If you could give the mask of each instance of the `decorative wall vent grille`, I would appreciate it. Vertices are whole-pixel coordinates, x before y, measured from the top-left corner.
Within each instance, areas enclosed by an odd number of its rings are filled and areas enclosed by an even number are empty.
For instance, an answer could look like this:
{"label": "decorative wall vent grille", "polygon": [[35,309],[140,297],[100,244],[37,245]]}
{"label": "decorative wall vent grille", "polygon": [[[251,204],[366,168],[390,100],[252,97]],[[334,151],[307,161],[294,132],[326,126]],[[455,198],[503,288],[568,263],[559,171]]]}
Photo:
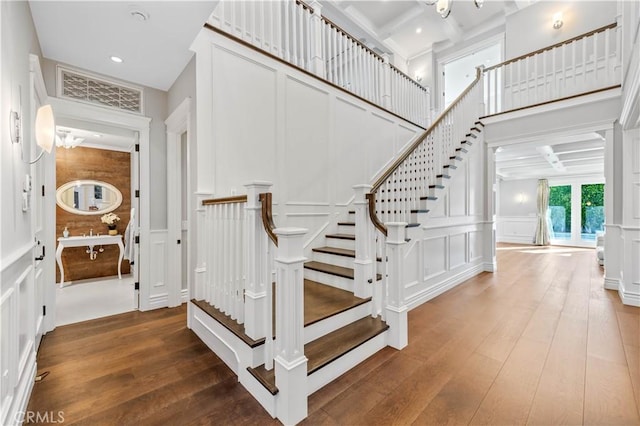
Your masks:
{"label": "decorative wall vent grille", "polygon": [[60,88],[60,96],[79,100],[130,112],[142,113],[142,90],[121,85],[80,74],[65,69],[59,68]]}

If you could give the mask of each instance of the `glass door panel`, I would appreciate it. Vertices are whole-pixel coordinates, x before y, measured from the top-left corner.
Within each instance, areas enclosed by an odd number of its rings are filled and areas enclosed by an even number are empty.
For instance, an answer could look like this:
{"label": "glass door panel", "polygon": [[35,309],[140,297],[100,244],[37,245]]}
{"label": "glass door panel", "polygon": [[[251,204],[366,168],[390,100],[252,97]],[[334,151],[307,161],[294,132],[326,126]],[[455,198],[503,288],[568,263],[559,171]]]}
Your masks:
{"label": "glass door panel", "polygon": [[551,186],[550,189],[548,213],[551,224],[551,240],[571,240],[571,185],[563,185],[561,186]]}
{"label": "glass door panel", "polygon": [[581,185],[581,240],[595,242],[597,231],[604,231],[604,184],[589,184],[585,185]]}

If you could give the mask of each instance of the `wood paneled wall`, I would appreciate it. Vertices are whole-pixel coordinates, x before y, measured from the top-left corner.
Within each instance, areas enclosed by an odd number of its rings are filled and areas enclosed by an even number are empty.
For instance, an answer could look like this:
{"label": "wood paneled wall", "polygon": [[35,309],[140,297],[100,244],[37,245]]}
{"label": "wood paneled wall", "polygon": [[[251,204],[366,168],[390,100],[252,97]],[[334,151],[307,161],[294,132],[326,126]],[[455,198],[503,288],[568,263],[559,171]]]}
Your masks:
{"label": "wood paneled wall", "polygon": [[[77,147],[72,149],[57,148],[56,153],[56,188],[72,180],[85,179],[97,180],[112,184],[121,191],[123,198],[122,204],[114,211],[121,219],[117,224],[118,233],[123,235],[130,218],[131,200],[131,164],[130,153],[90,148]],[[106,245],[103,252],[98,254],[96,260],[91,261],[86,251],[87,247],[67,248],[63,251],[62,260],[65,271],[65,282],[69,281],[117,275],[117,264],[119,253],[117,245]],[[101,215],[78,215],[70,213],[56,206],[56,239],[62,236],[63,231],[66,226],[72,236],[88,234],[92,228],[94,233],[106,234],[108,230],[106,225],[101,222]],[[128,260],[122,262],[122,273],[127,275],[130,271]],[[60,273],[56,264],[56,282],[60,281]]]}

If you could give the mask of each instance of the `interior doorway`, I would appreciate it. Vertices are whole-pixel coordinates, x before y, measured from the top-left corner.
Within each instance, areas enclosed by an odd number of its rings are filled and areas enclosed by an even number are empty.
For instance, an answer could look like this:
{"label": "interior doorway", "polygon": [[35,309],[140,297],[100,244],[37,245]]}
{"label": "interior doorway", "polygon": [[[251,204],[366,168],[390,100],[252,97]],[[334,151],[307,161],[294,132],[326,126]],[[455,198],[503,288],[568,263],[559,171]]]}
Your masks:
{"label": "interior doorway", "polygon": [[58,122],[56,133],[56,187],[55,228],[57,246],[56,255],[56,326],[68,324],[122,313],[138,309],[138,303],[135,235],[137,227],[138,159],[136,152],[137,133],[129,129],[95,124],[80,120],[62,118]]}

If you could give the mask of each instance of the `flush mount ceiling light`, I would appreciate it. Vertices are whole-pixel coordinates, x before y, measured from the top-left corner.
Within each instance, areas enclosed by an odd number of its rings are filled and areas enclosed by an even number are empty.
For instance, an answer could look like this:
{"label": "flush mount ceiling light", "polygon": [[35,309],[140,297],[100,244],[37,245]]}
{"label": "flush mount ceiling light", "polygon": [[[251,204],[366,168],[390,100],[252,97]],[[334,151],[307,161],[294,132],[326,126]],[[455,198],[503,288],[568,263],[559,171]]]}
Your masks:
{"label": "flush mount ceiling light", "polygon": [[116,63],[122,63],[123,61],[123,59],[117,56],[112,56],[110,57],[111,61],[112,61]]}
{"label": "flush mount ceiling light", "polygon": [[[451,12],[453,0],[427,0],[423,2],[430,6],[435,5],[437,11],[443,19],[448,17]],[[483,6],[484,0],[473,0],[474,5],[479,9]]]}
{"label": "flush mount ceiling light", "polygon": [[422,32],[422,27],[421,29],[420,27],[416,29],[416,33],[419,34]]}

